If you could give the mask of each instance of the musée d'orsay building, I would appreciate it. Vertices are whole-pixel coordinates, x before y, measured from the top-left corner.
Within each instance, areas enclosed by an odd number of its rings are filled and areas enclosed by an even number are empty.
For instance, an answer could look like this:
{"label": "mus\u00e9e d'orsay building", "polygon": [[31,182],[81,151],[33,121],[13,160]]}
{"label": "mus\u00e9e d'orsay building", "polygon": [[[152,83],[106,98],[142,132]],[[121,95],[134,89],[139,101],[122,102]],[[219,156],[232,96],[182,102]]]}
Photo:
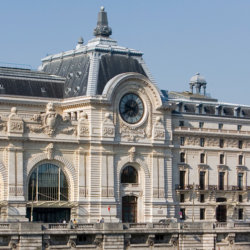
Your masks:
{"label": "mus\u00e9e d'orsay building", "polygon": [[[159,89],[144,61],[142,52],[120,46],[110,36],[112,32],[107,20],[107,13],[101,7],[93,39],[86,44],[80,39],[75,49],[58,54],[50,55],[43,59],[38,71],[26,69],[5,67],[0,67],[0,146],[0,188],[1,222],[34,221],[46,223],[54,223],[76,219],[78,223],[95,223],[103,217],[105,222],[143,224],[164,222],[179,223],[200,222],[212,222],[222,226],[228,223],[250,223],[249,185],[250,177],[250,107],[220,102],[206,94],[207,81],[198,73],[183,85],[188,91],[174,92]],[[228,234],[216,238],[233,245],[239,236]],[[158,241],[166,239],[157,236]],[[248,241],[250,237],[246,235],[244,239]]]}

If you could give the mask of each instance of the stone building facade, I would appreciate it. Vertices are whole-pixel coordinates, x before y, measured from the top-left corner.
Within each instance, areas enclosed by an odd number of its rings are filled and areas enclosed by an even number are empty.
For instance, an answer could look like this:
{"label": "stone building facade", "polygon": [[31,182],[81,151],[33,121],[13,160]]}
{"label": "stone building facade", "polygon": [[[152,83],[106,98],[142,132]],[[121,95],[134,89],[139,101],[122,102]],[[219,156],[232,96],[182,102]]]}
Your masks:
{"label": "stone building facade", "polygon": [[[90,229],[87,239],[97,247],[103,247],[103,237],[111,237],[117,234],[122,247],[138,243],[135,239],[142,239],[142,249],[159,242],[159,249],[182,247],[191,248],[195,241],[187,232],[192,231],[199,238],[197,248],[211,249],[215,247],[217,239],[222,248],[234,244],[241,236],[236,231],[247,234],[240,241],[249,246],[250,237],[244,230],[239,231],[243,224],[249,228],[249,208],[250,124],[250,106],[222,103],[206,95],[206,80],[198,74],[190,78],[190,91],[182,92],[170,92],[159,90],[142,57],[142,52],[119,46],[116,41],[110,38],[112,31],[108,24],[106,12],[101,8],[94,33],[95,37],[86,44],[80,39],[75,49],[44,58],[38,71],[23,69],[0,67],[0,139],[0,191],[1,219],[0,230],[18,230],[11,222],[41,221],[45,223],[53,223],[76,220],[81,230]],[[47,248],[54,237],[50,238],[51,231],[46,231],[49,238],[41,237],[40,224],[34,224],[38,241],[34,246],[38,246],[42,241]],[[6,236],[5,241],[9,244],[19,244],[25,249],[25,243],[20,243],[22,222],[18,233]],[[68,232],[67,246],[76,248],[80,232],[74,230]],[[115,223],[118,231],[114,232],[106,225],[106,229],[94,224],[102,218],[106,222]],[[62,229],[67,229],[66,225],[46,224],[43,230],[59,230],[53,234],[60,235]],[[129,224],[122,226],[121,222]],[[196,228],[194,222],[198,223]]]}

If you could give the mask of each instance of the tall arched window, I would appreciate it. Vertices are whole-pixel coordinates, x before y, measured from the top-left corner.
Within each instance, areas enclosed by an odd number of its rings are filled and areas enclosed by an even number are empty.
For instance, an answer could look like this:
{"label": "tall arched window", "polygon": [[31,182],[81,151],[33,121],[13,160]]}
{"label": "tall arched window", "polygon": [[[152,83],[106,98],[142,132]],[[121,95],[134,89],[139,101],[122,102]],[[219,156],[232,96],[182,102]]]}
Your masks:
{"label": "tall arched window", "polygon": [[126,166],[123,170],[121,176],[121,183],[138,183],[138,174],[135,168],[131,166]]}
{"label": "tall arched window", "polygon": [[28,196],[29,200],[38,201],[56,201],[60,200],[67,201],[68,199],[68,185],[66,177],[62,170],[54,164],[47,163],[40,165],[34,169],[30,177],[29,184]]}

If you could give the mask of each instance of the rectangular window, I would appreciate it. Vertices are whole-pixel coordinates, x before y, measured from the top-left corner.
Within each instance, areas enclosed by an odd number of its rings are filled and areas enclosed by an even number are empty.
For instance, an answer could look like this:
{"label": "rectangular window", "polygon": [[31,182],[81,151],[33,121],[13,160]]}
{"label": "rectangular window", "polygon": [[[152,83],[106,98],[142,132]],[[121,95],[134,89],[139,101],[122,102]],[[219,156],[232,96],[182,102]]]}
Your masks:
{"label": "rectangular window", "polygon": [[185,194],[180,194],[180,202],[183,203],[185,202]]}
{"label": "rectangular window", "polygon": [[199,122],[199,128],[203,128],[204,124],[204,122]]}
{"label": "rectangular window", "polygon": [[223,123],[219,123],[218,127],[219,129],[223,129]]}
{"label": "rectangular window", "polygon": [[218,129],[220,129],[220,131],[223,127],[223,123],[219,123],[218,125]]}
{"label": "rectangular window", "polygon": [[180,185],[180,189],[184,189],[185,187],[185,173],[187,172],[183,171],[180,171],[180,183],[179,181]]}
{"label": "rectangular window", "polygon": [[238,148],[241,149],[242,149],[243,143],[240,139],[238,142]]}
{"label": "rectangular window", "polygon": [[200,211],[200,220],[204,220],[205,218],[205,208],[201,208]]}
{"label": "rectangular window", "polygon": [[182,127],[184,126],[184,121],[179,121],[179,126]]}
{"label": "rectangular window", "polygon": [[205,142],[205,138],[200,138],[200,146],[203,147],[204,147]]}
{"label": "rectangular window", "polygon": [[241,190],[243,189],[243,173],[238,173],[238,189]]}
{"label": "rectangular window", "polygon": [[237,125],[237,130],[240,131],[241,131],[242,125]]}
{"label": "rectangular window", "polygon": [[225,161],[224,157],[225,159],[224,154],[220,154],[220,158],[219,162],[220,164],[224,164],[225,163],[224,159]]}
{"label": "rectangular window", "polygon": [[181,163],[185,163],[185,153],[181,152],[183,153],[180,153],[180,161]]}
{"label": "rectangular window", "polygon": [[205,154],[203,153],[201,154],[200,155],[200,163],[205,163]]}
{"label": "rectangular window", "polygon": [[241,195],[238,196],[238,201],[241,202],[243,202],[243,196]]}
{"label": "rectangular window", "polygon": [[239,220],[243,220],[243,210],[244,209],[240,208],[238,210],[238,218]]}
{"label": "rectangular window", "polygon": [[185,142],[185,137],[180,137],[180,145],[183,146],[184,146]]}
{"label": "rectangular window", "polygon": [[180,211],[180,218],[181,220],[185,220],[186,219],[185,212],[185,208],[181,208]]}
{"label": "rectangular window", "polygon": [[206,189],[205,188],[205,173],[207,172],[203,171],[200,171],[199,182],[199,188],[202,190]]}
{"label": "rectangular window", "polygon": [[239,155],[238,159],[238,163],[239,165],[243,165],[243,155]]}
{"label": "rectangular window", "polygon": [[219,143],[219,147],[222,148],[224,147],[224,140],[222,139],[220,139]]}
{"label": "rectangular window", "polygon": [[219,172],[219,190],[224,190],[224,180],[225,172]]}
{"label": "rectangular window", "polygon": [[203,203],[205,202],[205,195],[204,194],[200,194],[200,202]]}

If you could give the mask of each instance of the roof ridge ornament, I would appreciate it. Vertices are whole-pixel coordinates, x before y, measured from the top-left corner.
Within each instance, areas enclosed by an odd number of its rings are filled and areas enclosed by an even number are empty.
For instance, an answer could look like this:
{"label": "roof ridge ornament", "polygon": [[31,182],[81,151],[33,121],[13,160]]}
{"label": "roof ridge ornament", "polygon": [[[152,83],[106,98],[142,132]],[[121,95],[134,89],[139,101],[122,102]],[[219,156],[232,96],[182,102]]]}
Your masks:
{"label": "roof ridge ornament", "polygon": [[103,6],[100,8],[100,12],[98,14],[98,19],[96,28],[94,30],[94,34],[97,38],[99,36],[108,37],[112,34],[112,30],[108,25],[108,23],[107,12],[105,12],[105,8]]}

